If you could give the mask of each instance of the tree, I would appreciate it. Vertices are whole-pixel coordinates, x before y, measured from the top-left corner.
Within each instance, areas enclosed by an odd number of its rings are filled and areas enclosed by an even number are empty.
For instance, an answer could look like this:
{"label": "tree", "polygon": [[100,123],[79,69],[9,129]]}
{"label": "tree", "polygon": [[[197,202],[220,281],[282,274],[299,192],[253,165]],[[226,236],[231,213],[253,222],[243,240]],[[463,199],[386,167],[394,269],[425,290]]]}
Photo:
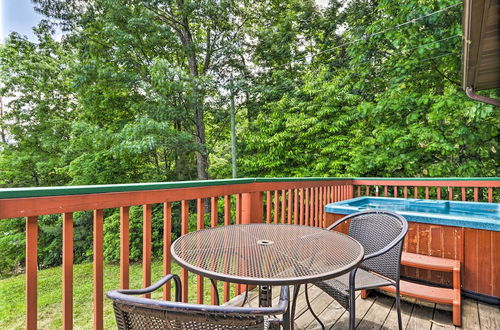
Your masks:
{"label": "tree", "polygon": [[34,29],[38,42],[34,43],[15,33],[11,34],[0,49],[0,74],[1,80],[0,97],[8,100],[5,105],[6,109],[0,118],[3,138],[0,144],[0,184],[4,186],[33,186],[65,184],[70,180],[63,169],[65,165],[62,155],[69,137],[70,126],[75,114],[76,103],[68,74],[70,64],[74,59],[73,49],[65,42],[57,42],[52,38],[53,30],[46,21],[42,21],[38,27]]}
{"label": "tree", "polygon": [[[171,122],[173,130],[188,132],[194,137],[198,179],[208,179],[208,159],[209,151],[206,133],[207,112],[217,112],[210,105],[219,97],[220,81],[228,78],[229,72],[237,68],[244,38],[240,32],[247,19],[251,4],[246,2],[237,3],[222,1],[158,1],[154,0],[134,1],[114,1],[96,0],[83,7],[79,6],[78,1],[42,1],[36,1],[41,12],[62,20],[64,27],[77,31],[80,38],[83,67],[81,73],[82,98],[90,101],[86,108],[95,103],[95,95],[117,84],[121,93],[104,94],[107,103],[112,102],[113,108],[130,109],[127,113],[134,117],[148,114],[156,120]],[[115,123],[124,117],[119,116],[110,120]],[[96,83],[97,88],[87,88]],[[96,122],[104,122],[98,116]],[[190,150],[184,150],[180,158],[184,157],[185,152]]]}

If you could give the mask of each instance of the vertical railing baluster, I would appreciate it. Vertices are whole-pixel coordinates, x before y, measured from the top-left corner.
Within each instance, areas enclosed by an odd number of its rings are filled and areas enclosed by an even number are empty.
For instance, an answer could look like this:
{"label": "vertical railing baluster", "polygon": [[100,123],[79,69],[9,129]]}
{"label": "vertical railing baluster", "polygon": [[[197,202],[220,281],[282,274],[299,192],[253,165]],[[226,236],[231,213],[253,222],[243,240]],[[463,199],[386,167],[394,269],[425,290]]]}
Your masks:
{"label": "vertical railing baluster", "polygon": [[493,202],[493,198],[492,187],[489,187],[488,190],[488,202],[492,203]]}
{"label": "vertical railing baluster", "polygon": [[312,207],[311,211],[312,217],[312,221],[311,226],[317,226],[318,218],[318,210],[317,206],[318,202],[318,188],[316,187],[314,188],[312,188],[313,197],[311,198],[312,200]]}
{"label": "vertical railing baluster", "polygon": [[429,199],[429,188],[427,185],[425,188],[425,199]]}
{"label": "vertical railing baluster", "polygon": [[318,211],[318,220],[316,225],[318,227],[322,226],[323,221],[321,220],[323,219],[322,215],[323,201],[323,187],[319,187],[318,190],[318,203],[317,207]]}
{"label": "vertical railing baluster", "polygon": [[26,218],[26,271],[26,328],[30,330],[37,328],[37,278],[38,262],[37,258],[38,226],[38,216],[30,216]]}
{"label": "vertical railing baluster", "polygon": [[462,201],[466,201],[466,189],[465,187],[461,187],[461,195]]}
{"label": "vertical railing baluster", "polygon": [[[151,249],[152,241],[152,205],[148,204],[143,206],[143,265],[143,280],[142,284],[143,288],[147,287],[151,285],[151,263],[152,247]],[[150,298],[152,294],[145,294],[144,297],[146,298]]]}
{"label": "vertical railing baluster", "polygon": [[62,321],[63,325],[63,329],[73,329],[73,213],[63,213],[63,222],[62,227],[63,231],[62,262],[62,284],[63,288],[62,307],[63,317]]}
{"label": "vertical railing baluster", "polygon": [[304,193],[304,188],[300,188],[300,196],[299,217],[300,218],[299,223],[300,225],[304,225],[305,220],[304,219],[304,197],[305,191]]}
{"label": "vertical railing baluster", "polygon": [[278,205],[279,199],[278,191],[276,189],[274,192],[274,222],[275,224],[278,223],[279,212],[278,207],[279,209],[279,203]]}
{"label": "vertical railing baluster", "polygon": [[361,195],[361,186],[358,185],[357,188],[357,196],[360,197]]}
{"label": "vertical railing baluster", "polygon": [[321,226],[322,228],[323,220],[322,214],[323,203],[324,205],[323,198],[324,194],[323,193],[323,187],[319,186],[321,187],[318,187],[318,203],[317,207],[318,213],[318,218],[316,226],[319,227]]}
{"label": "vertical railing baluster", "polygon": [[379,185],[375,186],[375,196],[378,197],[379,197],[379,186],[377,186]]}
{"label": "vertical railing baluster", "polygon": [[266,194],[266,223],[270,223],[271,219],[271,213],[272,202],[271,191],[267,191]]}
{"label": "vertical railing baluster", "polygon": [[323,207],[324,219],[323,227],[325,227],[326,221],[326,213],[325,209],[326,205],[327,205],[331,202],[331,198],[330,191],[331,193],[331,188],[330,186],[326,186],[325,189],[325,203]]}
{"label": "vertical railing baluster", "polygon": [[[186,200],[182,200],[181,203],[181,235],[184,235],[188,233],[189,227],[188,229],[189,215],[189,208],[188,201]],[[182,301],[184,302],[188,302],[188,273],[187,269],[183,268],[181,270],[182,296]]]}
{"label": "vertical railing baluster", "polygon": [[318,227],[323,227],[323,211],[325,203],[324,198],[325,198],[324,187],[322,186],[323,187],[319,187],[319,203],[318,208],[319,214]]}
{"label": "vertical railing baluster", "polygon": [[441,188],[439,187],[437,187],[436,190],[437,199],[440,200],[441,200]]}
{"label": "vertical railing baluster", "polygon": [[[204,228],[204,199],[198,197],[197,202],[197,230],[200,230]],[[203,304],[204,298],[204,289],[203,282],[204,280],[202,276],[198,275],[197,276],[197,303],[199,304]]]}
{"label": "vertical railing baluster", "polygon": [[478,187],[474,187],[473,194],[474,192],[474,201],[477,202],[478,202]]}
{"label": "vertical railing baluster", "polygon": [[316,218],[316,189],[312,187],[311,189],[310,196],[311,201],[310,206],[310,219],[311,217],[309,224],[311,226],[315,226]]}
{"label": "vertical railing baluster", "polygon": [[242,195],[240,194],[236,194],[236,202],[235,211],[236,215],[235,222],[237,224],[241,224],[241,217]]}
{"label": "vertical railing baluster", "polygon": [[310,226],[316,226],[317,220],[317,197],[318,193],[317,188],[311,188],[311,211],[311,219]]}
{"label": "vertical railing baluster", "polygon": [[292,190],[290,189],[288,189],[288,202],[287,223],[290,224],[292,223],[292,210],[293,212],[292,205],[292,201],[293,199],[292,194]]}
{"label": "vertical railing baluster", "polygon": [[309,224],[309,211],[310,207],[309,206],[310,201],[309,192],[309,188],[305,188],[305,199],[304,203],[305,213],[305,219],[304,223],[307,227]]}
{"label": "vertical railing baluster", "polygon": [[370,196],[370,186],[368,185],[366,185],[365,190],[365,196]]}
{"label": "vertical railing baluster", "polygon": [[403,190],[403,194],[404,198],[407,198],[408,196],[408,187],[406,186],[404,186]]}
{"label": "vertical railing baluster", "polygon": [[[211,227],[217,227],[218,223],[218,198],[216,197],[212,197],[211,200]],[[214,305],[216,304],[216,293],[215,289],[212,284],[211,289],[211,304]],[[215,285],[217,285],[217,281],[214,281]]]}
{"label": "vertical railing baluster", "polygon": [[453,189],[452,187],[448,187],[449,196],[448,200],[449,199],[450,201],[453,200]]}
{"label": "vertical railing baluster", "polygon": [[418,186],[414,186],[414,198],[417,199],[418,199],[419,192],[418,191]]}
{"label": "vertical railing baluster", "polygon": [[[172,204],[169,202],[165,202],[163,206],[164,206],[163,219],[163,272],[164,276],[171,273],[171,254],[170,250],[171,246],[172,220]],[[163,300],[171,300],[171,284],[167,282],[163,289]]]}
{"label": "vertical railing baluster", "polygon": [[294,214],[293,218],[294,220],[294,224],[298,225],[300,223],[299,216],[299,212],[298,195],[298,189],[294,189]]}
{"label": "vertical railing baluster", "polygon": [[104,214],[102,209],[98,210],[94,210],[93,229],[93,250],[94,290],[93,294],[94,296],[94,330],[101,330],[104,328],[103,319],[103,297],[104,293],[103,282],[103,270],[104,266],[103,259],[103,230]]}
{"label": "vertical railing baluster", "polygon": [[[225,194],[224,199],[224,225],[226,226],[230,225],[231,215],[231,205],[230,196]],[[230,283],[226,282],[223,283],[223,288],[224,302],[225,302],[229,301],[230,295]]]}
{"label": "vertical railing baluster", "polygon": [[396,198],[398,197],[398,188],[397,186],[393,186],[393,197]]}
{"label": "vertical railing baluster", "polygon": [[384,197],[387,197],[388,195],[388,187],[386,184],[384,187]]}
{"label": "vertical railing baluster", "polygon": [[285,215],[286,213],[286,192],[285,190],[281,190],[281,223],[284,224],[286,223]]}
{"label": "vertical railing baluster", "polygon": [[125,206],[120,208],[120,289],[129,289],[129,207]]}

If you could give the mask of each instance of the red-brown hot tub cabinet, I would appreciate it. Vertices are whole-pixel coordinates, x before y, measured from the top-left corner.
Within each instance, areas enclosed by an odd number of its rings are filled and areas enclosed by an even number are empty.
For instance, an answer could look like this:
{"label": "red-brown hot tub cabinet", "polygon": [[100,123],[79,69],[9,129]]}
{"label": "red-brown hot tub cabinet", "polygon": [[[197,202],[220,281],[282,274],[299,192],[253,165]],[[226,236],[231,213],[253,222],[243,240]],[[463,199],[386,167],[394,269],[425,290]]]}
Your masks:
{"label": "red-brown hot tub cabinet", "polygon": [[[500,303],[500,232],[485,230],[409,222],[409,229],[405,240],[404,251],[414,253],[460,260],[462,265],[462,292],[478,299],[496,303]],[[452,282],[452,273],[424,270],[404,266],[402,270],[402,276],[424,281],[451,286]],[[346,215],[326,213],[326,224],[330,224]]]}
{"label": "red-brown hot tub cabinet", "polygon": [[[500,231],[461,227],[437,224],[421,223],[409,220],[409,229],[404,245],[404,251],[414,253],[451,259],[460,260],[462,268],[462,292],[469,296],[492,303],[500,304]],[[435,283],[439,285],[451,286],[453,281],[451,272],[432,271],[403,266],[402,276],[407,278],[425,282]],[[345,214],[326,213],[326,226],[345,216]],[[347,225],[339,230],[347,232]]]}

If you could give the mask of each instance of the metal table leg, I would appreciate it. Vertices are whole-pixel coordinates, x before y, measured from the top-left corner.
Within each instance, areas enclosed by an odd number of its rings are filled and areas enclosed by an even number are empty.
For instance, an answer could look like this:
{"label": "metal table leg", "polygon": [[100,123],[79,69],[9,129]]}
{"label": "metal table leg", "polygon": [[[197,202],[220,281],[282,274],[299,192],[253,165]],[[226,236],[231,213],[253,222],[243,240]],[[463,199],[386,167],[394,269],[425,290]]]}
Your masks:
{"label": "metal table leg", "polygon": [[318,322],[321,326],[322,329],[325,330],[325,326],[324,325],[319,318],[314,312],[310,303],[308,293],[308,286],[309,285],[305,284],[305,294],[307,305],[309,310],[313,316]]}

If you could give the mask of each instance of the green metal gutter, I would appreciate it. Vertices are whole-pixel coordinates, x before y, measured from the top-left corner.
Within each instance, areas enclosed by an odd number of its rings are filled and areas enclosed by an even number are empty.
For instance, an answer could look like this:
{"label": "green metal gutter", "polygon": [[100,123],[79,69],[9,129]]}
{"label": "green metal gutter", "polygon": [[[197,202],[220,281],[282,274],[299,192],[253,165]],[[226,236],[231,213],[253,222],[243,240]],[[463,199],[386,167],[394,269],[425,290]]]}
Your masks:
{"label": "green metal gutter", "polygon": [[207,180],[172,182],[122,184],[106,185],[68,186],[52,187],[38,187],[16,188],[8,188],[0,189],[0,199],[20,198],[41,197],[88,194],[137,191],[201,187],[257,183],[280,182],[331,181],[341,181],[346,180],[353,181],[357,180],[420,181],[500,181],[500,177],[482,178],[353,178],[349,177],[341,178],[315,177],[306,177],[304,178],[243,178],[239,179]]}

